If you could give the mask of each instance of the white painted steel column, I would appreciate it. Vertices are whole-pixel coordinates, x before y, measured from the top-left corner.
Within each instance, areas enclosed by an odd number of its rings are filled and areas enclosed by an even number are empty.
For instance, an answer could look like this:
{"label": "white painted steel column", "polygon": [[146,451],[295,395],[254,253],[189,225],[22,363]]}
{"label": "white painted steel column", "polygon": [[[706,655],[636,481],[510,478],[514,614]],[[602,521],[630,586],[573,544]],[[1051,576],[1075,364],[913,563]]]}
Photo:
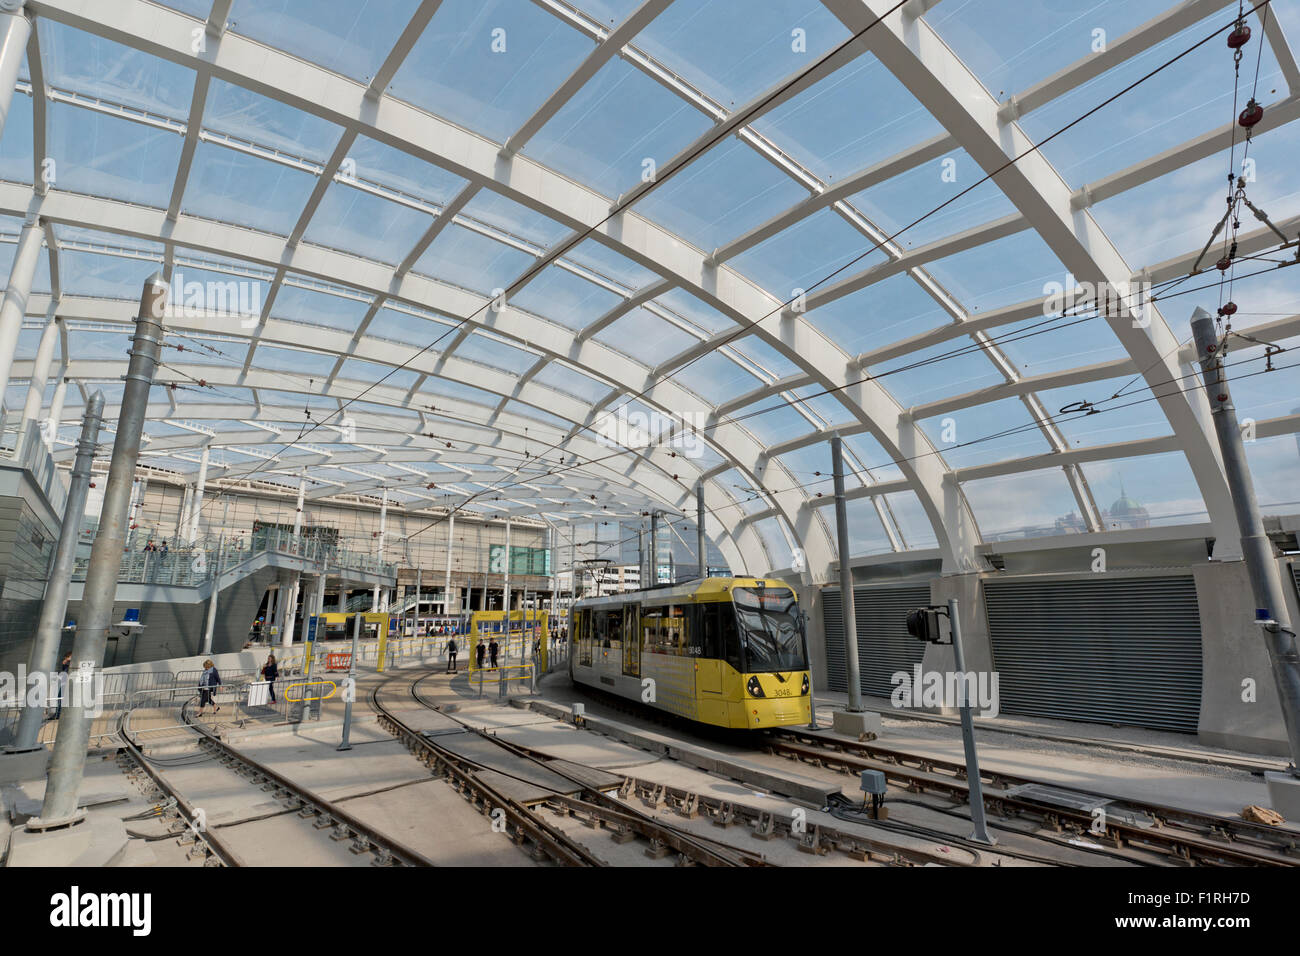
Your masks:
{"label": "white painted steel column", "polygon": [[[104,399],[102,391],[95,391],[87,404],[68,490],[58,541],[28,666],[29,676],[39,674],[55,675],[70,582],[87,500],[94,453],[103,413]],[[25,707],[21,713],[14,747],[16,751],[35,750],[45,710],[43,706]],[[52,681],[52,689],[59,687]]]}
{"label": "white painted steel column", "polygon": [[509,621],[510,601],[511,531],[511,520],[507,517],[506,524],[504,559],[503,598],[503,609],[506,613],[506,620]]}
{"label": "white painted steel column", "polygon": [[454,512],[449,515],[448,524],[448,541],[444,593],[444,599],[445,611],[449,616],[453,613],[452,609],[451,588],[451,571],[453,558],[454,540]]}
{"label": "white painted steel column", "polygon": [[46,438],[47,447],[53,450],[64,408],[68,386],[68,382],[61,372],[60,379],[53,396],[47,421]]}
{"label": "white painted steel column", "polygon": [[177,524],[176,538],[178,544],[186,540],[186,530],[188,526],[190,511],[193,500],[193,485],[187,482],[184,486],[180,513]]}
{"label": "white painted steel column", "polygon": [[54,349],[58,341],[60,329],[60,320],[56,317],[47,324],[39,341],[17,436],[15,457],[19,457],[23,453],[26,434],[29,423],[37,420],[43,403],[45,389],[48,382]]}
{"label": "white painted steel column", "polygon": [[31,22],[24,10],[24,3],[20,0],[0,0],[0,135],[3,134],[31,31]]}
{"label": "white painted steel column", "polygon": [[838,560],[843,628],[845,640],[848,701],[848,712],[859,713],[863,711],[860,681],[854,594],[850,555],[849,537],[844,492],[844,464],[842,450],[842,441],[839,435],[834,435],[831,440],[833,482],[835,502]]}
{"label": "white painted steel column", "polygon": [[298,490],[294,524],[294,536],[296,540],[300,536],[303,523],[303,511],[306,479],[300,479]]}
{"label": "white painted steel column", "polygon": [[[388,493],[385,487],[382,495],[380,516],[378,544],[378,559],[382,565],[385,549],[386,523],[386,517],[388,502]],[[371,612],[379,611],[380,599],[380,586],[376,585],[373,591]]]}
{"label": "white painted steel column", "polygon": [[197,539],[199,523],[202,507],[210,455],[210,447],[206,445],[202,448],[199,472],[194,494],[192,499],[190,521],[186,540],[192,545]]}
{"label": "white painted steel column", "polygon": [[202,646],[200,653],[206,655],[211,653],[214,633],[217,607],[221,585],[221,575],[224,569],[224,543],[230,502],[228,496],[223,511],[223,516],[221,530],[218,540],[217,560],[213,580],[213,588],[210,598],[204,632]]}
{"label": "white painted steel column", "polygon": [[296,609],[300,586],[301,572],[294,571],[289,591],[284,626],[282,630],[282,638],[281,643],[284,648],[289,648],[293,644],[296,621]]}
{"label": "white painted steel column", "polygon": [[[7,389],[22,322],[42,247],[44,235],[39,219],[33,217],[25,223],[20,234],[11,271],[0,308],[0,397]],[[13,86],[11,82],[7,88],[0,85],[0,104],[6,105],[13,92]],[[0,48],[0,84],[3,81],[4,57],[9,52],[6,41]]]}

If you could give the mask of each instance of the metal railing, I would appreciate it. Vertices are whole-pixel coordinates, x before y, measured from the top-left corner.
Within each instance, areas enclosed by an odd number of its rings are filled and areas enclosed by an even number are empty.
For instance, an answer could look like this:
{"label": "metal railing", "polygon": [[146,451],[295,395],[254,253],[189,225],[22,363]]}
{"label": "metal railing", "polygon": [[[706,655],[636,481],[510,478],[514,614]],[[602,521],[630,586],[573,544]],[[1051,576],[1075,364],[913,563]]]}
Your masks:
{"label": "metal railing", "polygon": [[[208,535],[172,549],[167,541],[150,548],[149,539],[136,535],[124,554],[118,578],[119,583],[153,584],[195,587],[213,580],[220,566],[223,576],[250,559],[264,553],[275,553],[299,558],[333,570],[361,572],[396,578],[396,563],[382,561],[373,554],[341,548],[332,542],[312,536],[295,535],[278,531],[255,534],[246,547],[243,538],[225,539]],[[76,556],[72,580],[84,582],[89,564],[89,552]]]}

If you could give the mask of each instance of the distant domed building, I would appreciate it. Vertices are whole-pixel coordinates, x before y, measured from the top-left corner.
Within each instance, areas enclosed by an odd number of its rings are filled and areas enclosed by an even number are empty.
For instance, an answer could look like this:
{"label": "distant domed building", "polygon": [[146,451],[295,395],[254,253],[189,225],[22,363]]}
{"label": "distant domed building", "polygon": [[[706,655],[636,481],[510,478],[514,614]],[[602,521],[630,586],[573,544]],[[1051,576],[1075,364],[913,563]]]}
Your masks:
{"label": "distant domed building", "polygon": [[1150,519],[1148,510],[1133,499],[1127,496],[1122,485],[1120,496],[1104,514],[1107,529],[1120,528],[1145,528],[1150,526]]}

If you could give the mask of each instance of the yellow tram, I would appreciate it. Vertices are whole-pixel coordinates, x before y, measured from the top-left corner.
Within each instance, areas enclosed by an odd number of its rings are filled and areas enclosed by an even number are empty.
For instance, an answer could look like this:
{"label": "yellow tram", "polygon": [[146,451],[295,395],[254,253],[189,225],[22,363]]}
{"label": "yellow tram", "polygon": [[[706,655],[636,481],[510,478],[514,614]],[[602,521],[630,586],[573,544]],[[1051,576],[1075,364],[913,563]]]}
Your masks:
{"label": "yellow tram", "polygon": [[706,578],[678,585],[579,601],[575,604],[569,667],[572,681],[690,719],[719,727],[761,729],[810,721],[810,682],[803,616],[792,589],[781,580],[756,578]]}

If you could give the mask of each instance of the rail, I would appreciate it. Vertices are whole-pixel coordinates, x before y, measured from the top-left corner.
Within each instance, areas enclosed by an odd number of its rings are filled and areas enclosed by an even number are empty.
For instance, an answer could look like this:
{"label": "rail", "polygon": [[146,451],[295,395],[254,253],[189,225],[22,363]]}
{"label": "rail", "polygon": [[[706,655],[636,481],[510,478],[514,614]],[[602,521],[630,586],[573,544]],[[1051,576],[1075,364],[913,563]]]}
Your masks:
{"label": "rail", "polygon": [[[1025,815],[1043,818],[1049,826],[1086,833],[1118,850],[1124,847],[1167,854],[1180,861],[1207,863],[1213,865],[1300,866],[1300,833],[1274,830],[1264,825],[1069,787],[1069,791],[1091,797],[1102,804],[1110,804],[1100,825],[1090,811],[1036,799],[1018,788],[1033,786],[1060,786],[984,768],[982,772],[985,805],[994,816]],[[969,798],[965,764],[913,753],[875,743],[827,738],[818,733],[781,727],[768,742],[769,752],[849,773],[870,769],[882,771],[889,782],[915,792],[933,791],[949,794],[963,802]],[[1148,820],[1129,819],[1138,814]]]}

